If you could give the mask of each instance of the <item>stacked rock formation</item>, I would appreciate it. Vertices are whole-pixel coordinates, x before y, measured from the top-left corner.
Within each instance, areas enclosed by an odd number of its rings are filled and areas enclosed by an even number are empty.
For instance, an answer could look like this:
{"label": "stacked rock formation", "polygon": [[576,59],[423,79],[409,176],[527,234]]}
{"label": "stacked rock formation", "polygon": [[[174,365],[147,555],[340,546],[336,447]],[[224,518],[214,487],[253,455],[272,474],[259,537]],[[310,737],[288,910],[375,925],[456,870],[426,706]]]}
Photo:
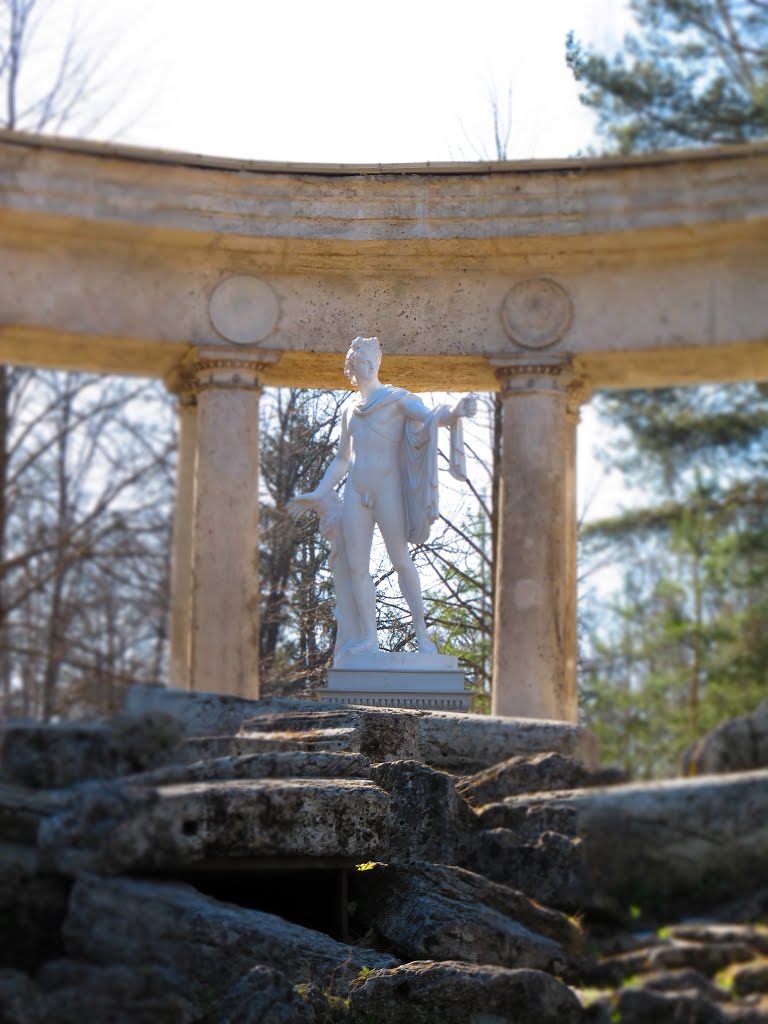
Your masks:
{"label": "stacked rock formation", "polygon": [[250,701],[146,687],[131,690],[125,712],[109,722],[50,725],[15,723],[5,728],[0,789],[0,950],[0,1020],[10,1024],[248,1022],[263,1024],[486,1024],[597,1021],[768,1022],[768,879],[768,772],[759,770],[637,786],[595,766],[589,738],[579,727],[559,723],[377,708],[337,708],[290,700]]}

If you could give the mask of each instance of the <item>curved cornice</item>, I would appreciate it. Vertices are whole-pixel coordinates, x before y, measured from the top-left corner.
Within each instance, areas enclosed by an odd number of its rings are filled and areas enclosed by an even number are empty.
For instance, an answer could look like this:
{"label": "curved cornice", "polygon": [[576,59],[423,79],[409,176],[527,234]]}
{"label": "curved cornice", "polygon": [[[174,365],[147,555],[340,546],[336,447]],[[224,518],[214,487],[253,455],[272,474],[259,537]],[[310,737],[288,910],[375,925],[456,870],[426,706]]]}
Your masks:
{"label": "curved cornice", "polygon": [[[48,366],[165,375],[200,347],[258,345],[274,357],[262,374],[266,383],[342,387],[343,351],[356,332],[381,335],[393,378],[412,387],[493,388],[497,385],[492,360],[539,349],[573,361],[574,371],[595,386],[627,387],[768,376],[768,143],[612,158],[469,164],[370,166],[266,164],[0,132],[0,359]],[[246,307],[267,295],[267,307],[243,311],[233,297],[222,318],[215,299],[232,279],[246,282]]]}
{"label": "curved cornice", "polygon": [[381,243],[426,249],[433,245],[476,254],[498,248],[559,240],[566,247],[583,238],[622,245],[622,235],[657,231],[670,232],[683,241],[696,231],[726,224],[753,225],[768,218],[768,143],[617,158],[471,164],[369,166],[268,164],[211,158],[0,132],[0,206],[10,228],[21,219],[30,230],[63,222],[77,221],[83,234],[127,231],[181,245],[180,233],[207,245],[214,235],[220,245],[255,246],[268,239],[310,248],[323,243],[380,248]]}

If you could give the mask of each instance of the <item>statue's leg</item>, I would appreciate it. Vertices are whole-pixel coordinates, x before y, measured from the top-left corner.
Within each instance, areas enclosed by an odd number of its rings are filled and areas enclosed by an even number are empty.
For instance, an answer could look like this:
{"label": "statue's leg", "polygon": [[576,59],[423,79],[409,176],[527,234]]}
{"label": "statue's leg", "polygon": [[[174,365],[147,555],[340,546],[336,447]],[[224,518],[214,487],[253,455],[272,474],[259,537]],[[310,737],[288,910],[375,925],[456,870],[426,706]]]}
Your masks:
{"label": "statue's leg", "polygon": [[345,488],[342,516],[343,538],[349,567],[352,590],[358,612],[360,640],[365,647],[378,648],[376,625],[376,599],[375,588],[370,573],[370,557],[374,526],[374,517],[373,510],[364,506],[361,497],[348,482]]}
{"label": "statue's leg", "polygon": [[423,599],[418,573],[409,553],[407,543],[405,508],[400,485],[394,485],[376,497],[376,518],[390,559],[397,574],[399,587],[413,618],[415,631],[420,651],[427,653],[436,653],[435,643],[427,636]]}

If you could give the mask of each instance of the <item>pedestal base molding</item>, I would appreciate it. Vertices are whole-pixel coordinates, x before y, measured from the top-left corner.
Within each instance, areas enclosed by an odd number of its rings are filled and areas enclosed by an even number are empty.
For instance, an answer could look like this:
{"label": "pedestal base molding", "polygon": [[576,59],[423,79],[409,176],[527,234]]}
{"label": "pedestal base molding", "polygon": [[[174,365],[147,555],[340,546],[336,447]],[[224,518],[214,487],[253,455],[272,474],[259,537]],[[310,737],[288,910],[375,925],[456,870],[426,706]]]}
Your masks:
{"label": "pedestal base molding", "polygon": [[341,705],[360,705],[454,711],[467,712],[474,694],[466,689],[464,673],[455,668],[418,669],[390,668],[344,668],[329,668],[327,688],[318,691],[318,699]]}

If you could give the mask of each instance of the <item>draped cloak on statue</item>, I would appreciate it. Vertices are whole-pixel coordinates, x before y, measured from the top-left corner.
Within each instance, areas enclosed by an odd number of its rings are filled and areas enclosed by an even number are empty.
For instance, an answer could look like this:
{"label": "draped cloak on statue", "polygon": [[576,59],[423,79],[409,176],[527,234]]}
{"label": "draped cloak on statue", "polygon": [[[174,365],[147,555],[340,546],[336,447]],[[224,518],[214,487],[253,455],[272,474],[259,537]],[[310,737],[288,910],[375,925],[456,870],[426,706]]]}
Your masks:
{"label": "draped cloak on statue", "polygon": [[[441,418],[450,414],[449,406],[441,405],[430,410],[424,421],[409,417],[406,423],[401,468],[406,519],[407,541],[420,545],[428,540],[432,525],[439,515],[438,458],[438,434]],[[409,394],[408,390],[384,384],[363,402],[359,401],[352,406],[353,415],[367,417],[374,411],[401,399]],[[450,427],[449,473],[457,480],[466,481],[466,467],[462,419],[458,418]]]}

